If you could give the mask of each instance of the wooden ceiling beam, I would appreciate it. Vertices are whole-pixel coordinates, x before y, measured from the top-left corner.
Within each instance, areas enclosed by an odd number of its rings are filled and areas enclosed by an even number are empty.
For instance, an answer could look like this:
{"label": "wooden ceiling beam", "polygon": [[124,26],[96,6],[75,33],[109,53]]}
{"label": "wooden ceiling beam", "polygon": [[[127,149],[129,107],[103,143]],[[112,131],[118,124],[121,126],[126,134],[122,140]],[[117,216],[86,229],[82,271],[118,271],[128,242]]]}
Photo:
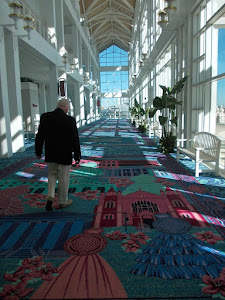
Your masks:
{"label": "wooden ceiling beam", "polygon": [[105,25],[108,21],[109,20],[104,20],[106,21],[96,23],[91,26],[90,28],[93,28],[91,27],[95,26],[100,23],[100,24],[93,32],[93,37],[103,28],[104,30],[103,26],[105,26]]}
{"label": "wooden ceiling beam", "polygon": [[[117,4],[116,5],[123,9],[125,9],[125,11],[130,13],[134,14],[134,7],[133,9],[133,10],[132,10],[126,6],[126,5],[119,1],[115,3]],[[115,6],[114,8],[116,8]]]}
{"label": "wooden ceiling beam", "polygon": [[119,16],[123,18],[128,19],[132,21],[133,21],[133,18],[123,13],[116,12],[111,10],[105,10],[105,12],[102,12],[101,15],[96,15],[88,19],[87,18],[87,23],[93,22],[93,20],[97,20],[103,18],[107,16],[111,17],[112,16]]}
{"label": "wooden ceiling beam", "polygon": [[86,10],[85,14],[86,13],[87,16],[90,12],[94,12],[92,11],[100,8],[98,7],[100,7],[105,3],[100,3],[98,6],[97,4],[99,0],[96,0],[92,1],[92,2],[88,7]]}
{"label": "wooden ceiling beam", "polygon": [[130,33],[130,31],[127,27],[127,25],[126,27],[122,21],[121,21],[116,17],[113,19],[118,23],[119,23],[120,26],[129,33]]}
{"label": "wooden ceiling beam", "polygon": [[122,1],[134,14],[134,7],[126,0],[122,0]]}
{"label": "wooden ceiling beam", "polygon": [[135,5],[135,1],[125,0],[91,0],[80,0],[81,12],[84,12],[84,17],[87,23],[91,37],[96,44],[98,50],[101,51],[107,45],[112,45],[114,44],[126,51],[130,50],[129,49],[129,43],[132,31],[132,25],[134,17]]}

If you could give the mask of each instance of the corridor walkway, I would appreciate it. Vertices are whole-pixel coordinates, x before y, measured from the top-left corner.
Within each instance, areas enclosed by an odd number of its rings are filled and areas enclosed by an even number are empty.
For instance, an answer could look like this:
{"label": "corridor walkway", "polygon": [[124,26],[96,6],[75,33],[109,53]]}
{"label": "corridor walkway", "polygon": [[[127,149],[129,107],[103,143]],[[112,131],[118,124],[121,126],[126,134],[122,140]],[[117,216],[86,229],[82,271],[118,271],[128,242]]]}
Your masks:
{"label": "corridor walkway", "polygon": [[39,162],[34,155],[34,147],[30,144],[25,153],[16,154],[11,159],[0,159],[0,299],[6,299],[10,295],[16,295],[17,299],[122,299],[126,298],[149,299],[211,299],[212,295],[218,296],[221,292],[219,288],[209,292],[211,282],[225,275],[225,179],[206,173],[197,179],[193,175],[193,163],[184,157],[178,165],[174,155],[165,155],[159,152],[154,140],[141,133],[126,120],[114,120],[102,119],[79,129],[82,151],[82,160],[78,167],[72,167],[69,192],[74,204],[64,209],[59,209],[56,196],[52,212],[45,212],[45,202],[47,191],[47,166],[44,161],[44,156]]}

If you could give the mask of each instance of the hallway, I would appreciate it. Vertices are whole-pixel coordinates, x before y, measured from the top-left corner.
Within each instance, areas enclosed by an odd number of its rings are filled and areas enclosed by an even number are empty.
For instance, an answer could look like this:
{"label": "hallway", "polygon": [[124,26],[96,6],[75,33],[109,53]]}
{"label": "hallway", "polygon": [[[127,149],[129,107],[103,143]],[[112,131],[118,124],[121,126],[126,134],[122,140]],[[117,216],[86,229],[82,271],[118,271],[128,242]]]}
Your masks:
{"label": "hallway", "polygon": [[35,159],[33,146],[27,148],[25,153],[18,153],[9,159],[0,159],[0,287],[0,296],[3,300],[10,294],[24,295],[18,299],[68,299],[119,298],[178,299],[182,297],[212,299],[202,288],[207,286],[204,279],[206,275],[213,279],[222,275],[225,269],[225,259],[223,254],[225,250],[225,194],[224,190],[225,180],[220,177],[215,177],[210,173],[205,173],[196,180],[193,176],[193,163],[187,159],[182,159],[180,165],[176,162],[175,155],[165,155],[159,152],[155,143],[144,134],[139,133],[126,119],[114,120],[102,119],[79,128],[82,156],[80,167],[72,167],[69,191],[73,204],[65,209],[59,210],[56,196],[52,212],[45,212],[45,202],[47,191],[47,167],[43,159],[39,162]]}

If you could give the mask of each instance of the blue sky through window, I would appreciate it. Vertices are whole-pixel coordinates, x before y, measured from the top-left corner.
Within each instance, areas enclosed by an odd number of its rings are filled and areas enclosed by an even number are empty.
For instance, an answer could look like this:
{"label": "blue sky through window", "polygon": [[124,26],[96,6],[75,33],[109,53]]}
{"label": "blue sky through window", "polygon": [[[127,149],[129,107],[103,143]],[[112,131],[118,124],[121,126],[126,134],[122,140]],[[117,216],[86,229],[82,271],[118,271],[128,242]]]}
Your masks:
{"label": "blue sky through window", "polygon": [[[128,54],[129,53],[114,45],[113,45],[100,53],[99,57],[100,67],[107,67],[111,68],[107,71],[101,71],[100,76],[101,88],[101,92],[107,95],[107,98],[102,98],[102,106],[105,108],[112,106],[118,105],[118,101],[121,94],[121,92],[125,92],[128,88],[128,70],[123,70],[123,66],[128,68]],[[114,97],[111,96],[114,95]]]}
{"label": "blue sky through window", "polygon": [[[218,74],[220,74],[225,73],[225,28],[221,29],[219,29],[218,34]],[[218,80],[217,91],[217,105],[225,107],[225,79],[220,79],[222,80]]]}
{"label": "blue sky through window", "polygon": [[[100,53],[99,57],[100,67],[111,67],[111,71],[101,71],[100,75],[101,87],[101,92],[109,96],[106,98],[102,98],[102,106],[105,108],[112,106],[118,105],[119,98],[116,97],[121,90],[125,92],[128,88],[128,71],[122,71],[120,67],[128,67],[128,54],[129,53],[114,45],[113,45]],[[225,46],[224,48],[225,40],[225,28],[218,30],[218,74],[225,73]],[[218,80],[217,91],[217,105],[225,107],[225,78]],[[110,97],[110,93],[114,94],[114,98]]]}

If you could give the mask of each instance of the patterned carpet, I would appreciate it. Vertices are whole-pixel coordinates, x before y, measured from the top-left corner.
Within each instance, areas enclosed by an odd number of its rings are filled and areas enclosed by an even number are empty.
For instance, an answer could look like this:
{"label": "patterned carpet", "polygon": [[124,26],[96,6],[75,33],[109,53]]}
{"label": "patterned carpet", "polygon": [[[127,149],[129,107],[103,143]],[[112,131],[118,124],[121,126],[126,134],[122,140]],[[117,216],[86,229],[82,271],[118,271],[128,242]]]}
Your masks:
{"label": "patterned carpet", "polygon": [[70,207],[59,209],[56,196],[52,213],[44,211],[47,191],[47,166],[43,158],[38,161],[34,155],[33,140],[26,141],[26,152],[15,154],[11,159],[0,159],[0,299],[8,300],[29,299],[208,299],[225,299],[225,179],[208,172],[195,179],[193,162],[184,156],[178,164],[176,160],[176,154],[166,155],[159,152],[154,139],[140,133],[126,120],[112,120],[102,119],[84,127],[79,131],[82,148],[82,160],[78,167],[72,166],[69,193],[73,203]]}

